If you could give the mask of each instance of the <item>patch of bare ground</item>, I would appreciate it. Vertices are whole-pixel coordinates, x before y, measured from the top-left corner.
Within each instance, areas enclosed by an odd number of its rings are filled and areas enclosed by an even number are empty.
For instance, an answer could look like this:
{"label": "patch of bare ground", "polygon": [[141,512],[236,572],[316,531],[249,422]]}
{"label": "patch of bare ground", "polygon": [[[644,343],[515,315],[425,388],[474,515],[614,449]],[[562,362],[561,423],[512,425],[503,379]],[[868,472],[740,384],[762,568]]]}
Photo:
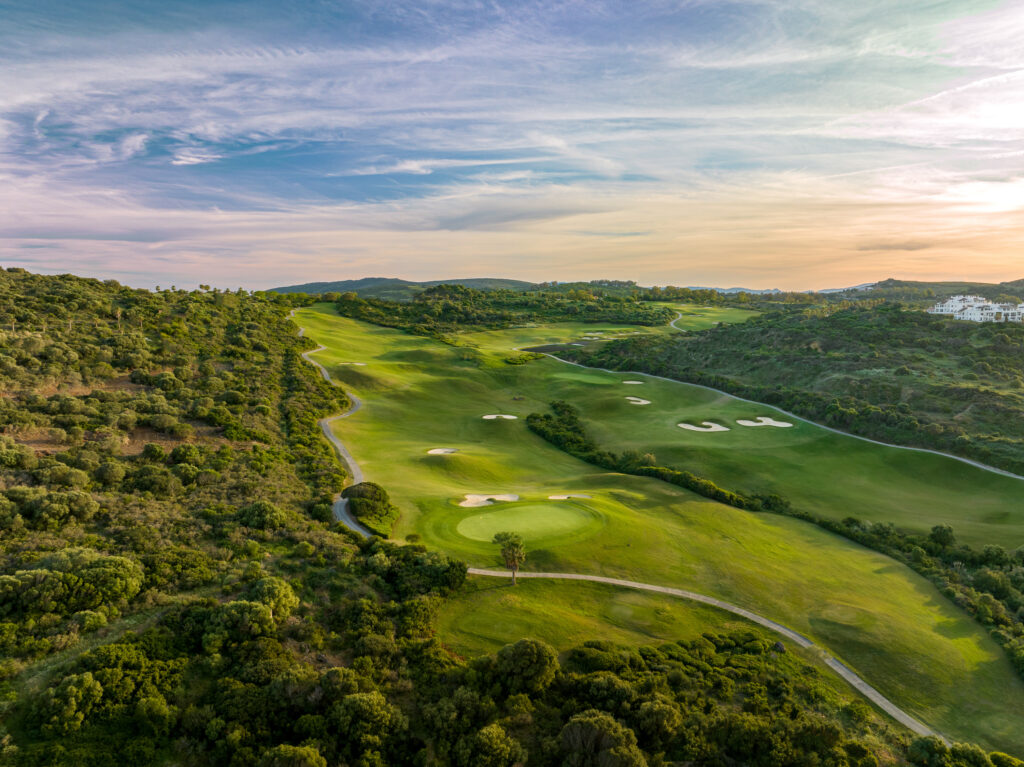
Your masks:
{"label": "patch of bare ground", "polygon": [[227,444],[238,446],[251,446],[252,442],[236,442],[228,439],[219,434],[218,427],[202,424],[192,423],[194,434],[191,439],[181,439],[147,427],[136,427],[130,434],[127,441],[122,448],[122,455],[129,456],[140,455],[146,443],[154,443],[159,445],[169,452],[177,445],[186,443],[216,446]]}
{"label": "patch of bare ground", "polygon": [[15,443],[28,447],[37,453],[48,454],[65,449],[66,445],[61,440],[60,436],[55,436],[51,428],[33,428],[7,434],[14,439]]}

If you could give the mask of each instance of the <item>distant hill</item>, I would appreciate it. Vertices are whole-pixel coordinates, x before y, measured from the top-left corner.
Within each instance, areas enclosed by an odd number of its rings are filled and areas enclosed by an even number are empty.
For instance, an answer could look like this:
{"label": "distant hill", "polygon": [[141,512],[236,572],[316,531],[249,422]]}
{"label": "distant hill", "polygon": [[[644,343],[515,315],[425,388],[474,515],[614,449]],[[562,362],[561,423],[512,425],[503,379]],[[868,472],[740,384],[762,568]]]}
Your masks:
{"label": "distant hill", "polygon": [[879,282],[869,289],[865,290],[855,288],[842,291],[843,297],[856,298],[881,298],[923,305],[951,296],[961,294],[977,295],[993,300],[1024,300],[1024,279],[999,283],[970,282],[966,281],[933,282],[887,279]]}
{"label": "distant hill", "polygon": [[700,286],[686,286],[690,290],[710,290],[725,294],[746,293],[753,295],[777,294],[784,292],[779,289],[750,289],[739,287],[724,288]]}
{"label": "distant hill", "polygon": [[353,292],[364,298],[380,298],[390,300],[410,300],[418,293],[432,286],[444,284],[456,284],[483,290],[505,289],[514,290],[525,290],[535,286],[531,283],[519,280],[492,278],[447,279],[417,282],[397,278],[369,277],[360,279],[325,282],[316,282],[273,288],[270,292],[319,294],[334,292]]}
{"label": "distant hill", "polygon": [[808,291],[823,294],[828,294],[852,292],[869,290],[875,287],[878,283],[871,282],[873,283],[863,283],[858,285],[835,289],[823,289],[815,291]]}

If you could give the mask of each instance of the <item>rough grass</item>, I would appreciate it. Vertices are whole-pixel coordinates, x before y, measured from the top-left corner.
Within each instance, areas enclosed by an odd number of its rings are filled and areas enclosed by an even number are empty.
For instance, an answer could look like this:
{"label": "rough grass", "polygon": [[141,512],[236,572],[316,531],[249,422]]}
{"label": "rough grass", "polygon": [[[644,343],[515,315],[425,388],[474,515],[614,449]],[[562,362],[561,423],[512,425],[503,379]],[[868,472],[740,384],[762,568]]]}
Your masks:
{"label": "rough grass", "polygon": [[507,643],[510,637],[541,639],[562,652],[594,638],[633,646],[694,638],[706,631],[761,630],[742,619],[708,607],[667,597],[595,583],[521,580],[514,588],[509,581],[491,578],[471,578],[467,587],[457,596],[444,602],[439,618],[439,630],[450,649],[467,658],[495,651]]}
{"label": "rough grass", "polygon": [[[317,357],[333,371],[332,363],[361,359],[369,364],[359,370],[378,384],[354,390],[365,402],[364,409],[335,427],[372,481],[383,483],[402,512],[395,537],[416,532],[426,544],[480,566],[501,567],[496,546],[459,535],[458,524],[468,517],[488,510],[457,507],[465,493],[519,493],[525,506],[543,504],[549,494],[587,493],[594,499],[578,502],[601,521],[530,545],[526,568],[600,574],[702,591],[757,611],[813,638],[910,713],[952,737],[1024,754],[1024,737],[1016,712],[1024,708],[1024,686],[993,639],[923,579],[891,560],[795,519],[738,511],[657,481],[601,471],[563,454],[528,431],[522,419],[556,397],[576,403],[602,439],[649,449],[652,441],[678,445],[680,459],[721,460],[730,473],[717,479],[730,488],[772,480],[773,473],[790,464],[789,478],[807,493],[830,492],[850,481],[870,488],[883,505],[889,493],[911,498],[922,480],[893,466],[898,459],[938,462],[932,472],[936,481],[957,468],[945,459],[894,451],[832,435],[805,424],[789,429],[738,427],[724,434],[689,434],[674,424],[701,416],[749,418],[774,412],[674,382],[622,387],[621,381],[635,376],[579,369],[546,358],[518,366],[503,363],[509,348],[582,326],[554,326],[460,337],[477,347],[469,350],[336,317],[326,305],[296,313],[308,336],[329,348]],[[469,650],[516,639],[524,628],[512,619],[483,631],[471,614],[483,608],[467,598],[464,614],[452,606],[440,624],[444,641]],[[615,624],[596,611],[592,623],[574,623],[572,611],[552,610],[545,630],[556,646],[590,631],[599,639]],[[830,443],[836,448],[834,476],[818,468],[813,459]],[[459,448],[460,453],[431,461],[424,451],[440,445]],[[623,396],[640,394],[656,403],[644,408],[629,405]],[[482,421],[485,413],[514,413],[519,421]],[[733,439],[732,447],[699,448],[700,440]],[[960,478],[985,494],[977,469]],[[534,622],[525,606],[520,621]],[[866,507],[857,517],[877,513]]]}

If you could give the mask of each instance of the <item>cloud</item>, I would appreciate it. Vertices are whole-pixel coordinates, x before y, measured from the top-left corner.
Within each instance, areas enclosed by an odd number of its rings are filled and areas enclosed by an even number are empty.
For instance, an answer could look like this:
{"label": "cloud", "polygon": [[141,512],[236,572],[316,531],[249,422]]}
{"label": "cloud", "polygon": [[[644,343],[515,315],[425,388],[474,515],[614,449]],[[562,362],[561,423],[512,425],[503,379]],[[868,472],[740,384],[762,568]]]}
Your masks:
{"label": "cloud", "polygon": [[932,243],[921,241],[897,241],[893,242],[880,242],[864,244],[857,247],[857,251],[915,251],[924,250],[933,247]]}
{"label": "cloud", "polygon": [[175,152],[171,161],[171,165],[195,165],[215,162],[224,156],[208,150],[200,150],[180,149]]}
{"label": "cloud", "polygon": [[1018,43],[1024,24],[1020,9],[1007,5],[974,15],[955,4],[908,0],[895,15],[890,2],[771,1],[442,3],[390,1],[347,5],[345,24],[332,6],[281,13],[277,6],[255,4],[245,20],[215,1],[187,16],[114,5],[98,17],[74,13],[65,21],[18,15],[0,39],[0,232],[0,253],[13,253],[35,237],[48,237],[56,250],[38,255],[130,273],[198,270],[273,283],[292,273],[313,278],[340,258],[349,272],[395,264],[424,276],[515,263],[517,268],[648,275],[648,281],[717,282],[809,280],[870,281],[888,256],[916,271],[957,263],[965,270],[999,273],[1020,234],[1013,217],[1024,205],[1023,55]]}

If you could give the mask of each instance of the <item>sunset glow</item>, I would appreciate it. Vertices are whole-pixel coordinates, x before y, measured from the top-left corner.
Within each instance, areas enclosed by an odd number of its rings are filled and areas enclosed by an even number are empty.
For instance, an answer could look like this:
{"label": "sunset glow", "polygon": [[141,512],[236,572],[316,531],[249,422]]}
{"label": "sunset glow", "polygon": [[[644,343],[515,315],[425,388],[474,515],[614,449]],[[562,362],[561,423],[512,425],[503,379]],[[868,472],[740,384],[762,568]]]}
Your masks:
{"label": "sunset glow", "polygon": [[0,12],[0,264],[47,272],[76,272],[140,285],[205,283],[252,288],[373,275],[427,278],[497,276],[532,280],[622,278],[644,283],[802,289],[837,287],[885,278],[1001,280],[1024,278],[1024,7],[1019,3],[794,0],[790,2],[433,2],[393,1],[289,5],[218,2],[158,4],[2,3]]}

